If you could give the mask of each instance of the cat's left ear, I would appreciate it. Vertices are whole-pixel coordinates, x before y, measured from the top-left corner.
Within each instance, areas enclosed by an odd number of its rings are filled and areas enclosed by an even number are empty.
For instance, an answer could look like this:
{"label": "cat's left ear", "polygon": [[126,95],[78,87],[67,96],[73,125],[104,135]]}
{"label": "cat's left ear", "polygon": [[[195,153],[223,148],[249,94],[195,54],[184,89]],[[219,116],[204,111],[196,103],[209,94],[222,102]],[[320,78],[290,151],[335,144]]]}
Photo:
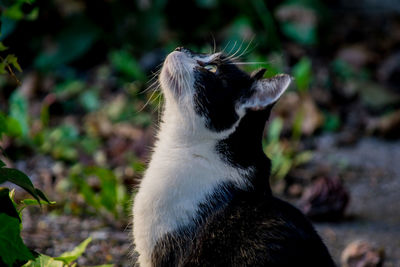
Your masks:
{"label": "cat's left ear", "polygon": [[272,104],[276,102],[285,91],[288,87],[292,79],[289,75],[285,74],[281,74],[275,76],[271,78],[263,79],[254,81],[252,86],[253,92],[251,96],[243,102],[243,107],[253,110],[261,110]]}

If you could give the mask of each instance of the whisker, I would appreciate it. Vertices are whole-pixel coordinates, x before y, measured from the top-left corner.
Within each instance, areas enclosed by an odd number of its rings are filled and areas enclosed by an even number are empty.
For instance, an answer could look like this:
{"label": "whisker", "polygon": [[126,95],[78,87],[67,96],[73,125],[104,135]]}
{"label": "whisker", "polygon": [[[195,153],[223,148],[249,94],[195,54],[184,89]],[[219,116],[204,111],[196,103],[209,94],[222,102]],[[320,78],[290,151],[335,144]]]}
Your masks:
{"label": "whisker", "polygon": [[236,46],[237,42],[238,41],[235,41],[233,46],[229,52],[226,54],[229,55],[232,51],[233,50],[234,50]]}
{"label": "whisker", "polygon": [[270,63],[268,62],[264,61],[266,62],[230,62],[225,64],[234,65],[247,65],[262,64],[266,64]]}
{"label": "whisker", "polygon": [[151,94],[147,101],[146,102],[143,106],[138,112],[142,112],[150,103],[151,102],[154,95],[157,91],[158,90],[154,90]]}
{"label": "whisker", "polygon": [[222,50],[221,53],[224,53],[226,48],[228,47],[231,41],[229,40],[228,42]]}
{"label": "whisker", "polygon": [[237,58],[241,58],[246,52],[249,48],[255,37],[255,35],[253,35],[251,39],[250,40],[250,41],[244,50],[241,54],[237,56]]}
{"label": "whisker", "polygon": [[228,57],[228,59],[230,59],[234,58],[234,57],[241,49],[243,45],[244,41],[243,39],[239,47],[234,54]]}
{"label": "whisker", "polygon": [[216,41],[214,36],[211,32],[211,34],[213,41],[213,54],[217,53],[216,52]]}

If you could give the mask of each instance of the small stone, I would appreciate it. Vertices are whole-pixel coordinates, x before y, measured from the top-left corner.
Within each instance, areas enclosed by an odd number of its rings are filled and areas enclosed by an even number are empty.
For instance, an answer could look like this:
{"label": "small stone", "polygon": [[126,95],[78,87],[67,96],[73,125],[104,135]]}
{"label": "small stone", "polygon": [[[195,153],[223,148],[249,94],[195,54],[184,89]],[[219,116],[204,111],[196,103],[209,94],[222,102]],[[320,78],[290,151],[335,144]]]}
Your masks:
{"label": "small stone", "polygon": [[354,241],[346,247],[342,253],[341,258],[342,267],[378,267],[383,266],[384,256],[384,250],[376,248],[366,241]]}
{"label": "small stone", "polygon": [[315,180],[312,184],[305,189],[299,204],[301,211],[313,220],[324,221],[336,221],[343,218],[345,211],[349,201],[349,194],[339,177],[330,178],[322,176]]}

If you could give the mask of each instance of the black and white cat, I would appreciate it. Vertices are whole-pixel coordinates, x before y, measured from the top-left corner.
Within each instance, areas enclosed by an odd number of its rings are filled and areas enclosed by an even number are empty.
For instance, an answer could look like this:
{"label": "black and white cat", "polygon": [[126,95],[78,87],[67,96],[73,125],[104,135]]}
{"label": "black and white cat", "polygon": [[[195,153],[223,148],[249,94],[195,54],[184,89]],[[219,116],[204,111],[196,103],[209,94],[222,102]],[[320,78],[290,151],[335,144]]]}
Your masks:
{"label": "black and white cat", "polygon": [[265,69],[249,75],[242,71],[226,56],[221,53],[207,55],[194,53],[184,48],[178,48],[166,58],[160,76],[160,81],[165,102],[161,125],[151,160],[134,201],[133,214],[133,232],[136,249],[139,254],[138,261],[141,267],[152,266],[311,266],[328,267],[334,264],[326,248],[308,220],[298,210],[287,203],[272,196],[269,184],[270,161],[263,152],[261,143],[264,127],[273,105],[287,88],[291,80],[290,76],[284,74],[268,79],[262,79]]}

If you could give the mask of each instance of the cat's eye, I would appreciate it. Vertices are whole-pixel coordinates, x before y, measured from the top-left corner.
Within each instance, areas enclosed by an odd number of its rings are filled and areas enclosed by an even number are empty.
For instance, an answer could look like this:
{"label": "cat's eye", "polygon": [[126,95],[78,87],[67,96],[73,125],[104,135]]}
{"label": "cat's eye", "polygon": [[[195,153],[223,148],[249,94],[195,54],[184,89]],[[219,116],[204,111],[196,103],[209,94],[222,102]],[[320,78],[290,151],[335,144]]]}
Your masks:
{"label": "cat's eye", "polygon": [[212,64],[208,64],[210,65],[205,65],[204,68],[213,73],[215,73],[217,70],[217,66]]}

